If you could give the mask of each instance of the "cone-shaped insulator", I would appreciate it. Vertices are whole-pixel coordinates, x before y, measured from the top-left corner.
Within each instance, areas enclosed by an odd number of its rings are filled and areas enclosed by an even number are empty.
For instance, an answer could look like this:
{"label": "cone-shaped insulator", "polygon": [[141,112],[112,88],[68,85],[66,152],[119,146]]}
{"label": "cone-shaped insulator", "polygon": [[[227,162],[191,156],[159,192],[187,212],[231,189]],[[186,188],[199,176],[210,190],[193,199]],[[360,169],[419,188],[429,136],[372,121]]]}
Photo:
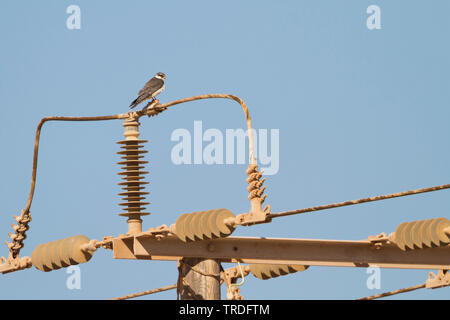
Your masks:
{"label": "cone-shaped insulator", "polygon": [[119,183],[119,184],[125,192],[119,193],[125,202],[118,204],[125,207],[122,209],[127,212],[120,213],[121,216],[132,216],[134,217],[148,215],[149,213],[143,211],[148,202],[143,201],[148,192],[141,191],[144,189],[144,185],[149,183],[148,182],[142,181],[148,172],[142,170],[147,162],[148,161],[140,160],[145,156],[141,155],[148,152],[146,150],[142,150],[143,146],[143,143],[148,142],[145,140],[124,140],[118,142],[123,150],[118,152],[124,161],[118,162],[118,164],[123,165],[123,171],[119,173],[123,181]]}
{"label": "cone-shaped insulator", "polygon": [[283,275],[294,273],[300,271],[304,271],[310,266],[298,265],[294,265],[272,264],[250,264],[250,272],[256,277],[260,279],[265,280],[277,277]]}
{"label": "cone-shaped insulator", "polygon": [[177,219],[176,226],[176,234],[179,239],[184,242],[220,238],[229,236],[234,231],[235,227],[225,224],[226,219],[236,217],[233,213],[226,209],[221,209],[213,210],[183,214]]}
{"label": "cone-shaped insulator", "polygon": [[406,250],[420,249],[428,247],[435,247],[448,245],[450,242],[450,235],[445,231],[450,225],[450,220],[443,218],[437,218],[435,219],[421,220],[403,223],[398,226],[393,240],[400,249],[405,251]]}
{"label": "cone-shaped insulator", "polygon": [[81,249],[83,245],[88,244],[90,239],[82,235],[78,235],[76,236],[52,242],[38,245],[32,253],[32,263],[38,270],[46,272],[81,263],[85,263],[91,259],[92,253]]}

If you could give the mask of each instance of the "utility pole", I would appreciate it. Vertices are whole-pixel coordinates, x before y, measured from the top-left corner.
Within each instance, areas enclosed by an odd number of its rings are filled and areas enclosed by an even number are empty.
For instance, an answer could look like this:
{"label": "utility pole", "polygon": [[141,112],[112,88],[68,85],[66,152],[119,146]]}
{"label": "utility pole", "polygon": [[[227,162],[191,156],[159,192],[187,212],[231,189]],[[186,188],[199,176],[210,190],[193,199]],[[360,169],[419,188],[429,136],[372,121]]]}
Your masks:
{"label": "utility pole", "polygon": [[[238,227],[269,223],[274,219],[293,215],[442,190],[450,188],[450,184],[400,192],[288,211],[272,213],[269,205],[263,208],[262,204],[266,199],[263,173],[258,168],[254,154],[251,119],[248,109],[242,99],[232,95],[209,94],[176,100],[162,105],[157,100],[150,102],[143,110],[108,116],[82,117],[44,117],[36,129],[31,187],[27,204],[20,216],[14,216],[18,225],[12,225],[14,233],[8,233],[12,241],[6,243],[9,250],[8,258],[0,256],[0,273],[4,274],[33,267],[41,271],[46,272],[88,262],[98,248],[113,250],[113,259],[132,259],[178,261],[178,282],[169,286],[117,298],[121,300],[177,288],[181,300],[217,300],[221,298],[220,286],[222,281],[227,287],[227,300],[242,300],[239,287],[244,283],[244,278],[250,274],[259,279],[266,280],[305,270],[310,266],[355,267],[377,266],[381,268],[426,269],[438,269],[437,275],[431,273],[424,284],[366,298],[372,299],[423,288],[431,289],[450,286],[450,220],[444,217],[404,222],[399,225],[396,230],[388,235],[383,233],[360,240],[292,239],[257,237],[236,237],[230,236]],[[147,173],[143,154],[147,153],[143,145],[146,141],[139,138],[139,119],[143,116],[153,117],[172,106],[190,101],[224,97],[239,103],[244,111],[248,127],[250,163],[247,170],[247,187],[250,210],[237,215],[225,208],[185,213],[179,216],[175,223],[142,230],[142,216],[148,215],[144,207],[150,203],[144,202],[148,192],[144,191],[144,177]],[[30,208],[34,195],[40,134],[43,124],[48,121],[102,121],[106,120],[123,120],[125,140],[119,141],[122,171],[118,174],[123,178],[120,183],[123,211],[120,216],[127,217],[128,231],[115,237],[106,236],[100,241],[79,235],[38,245],[30,257],[19,256],[31,219]],[[221,269],[221,262],[238,264],[226,270]],[[237,283],[238,278],[242,279],[241,283]]]}
{"label": "utility pole", "polygon": [[180,260],[179,273],[181,283],[180,285],[181,289],[180,294],[181,300],[220,300],[220,261],[212,259],[192,258],[184,258]]}

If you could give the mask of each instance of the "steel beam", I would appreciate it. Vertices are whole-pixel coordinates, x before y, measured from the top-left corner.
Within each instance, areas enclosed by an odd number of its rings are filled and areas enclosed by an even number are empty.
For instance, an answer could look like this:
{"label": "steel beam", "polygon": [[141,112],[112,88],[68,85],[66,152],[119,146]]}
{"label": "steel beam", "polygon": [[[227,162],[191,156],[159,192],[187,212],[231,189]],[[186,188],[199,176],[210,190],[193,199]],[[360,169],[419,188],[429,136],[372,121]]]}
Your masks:
{"label": "steel beam", "polygon": [[185,243],[174,236],[168,236],[160,239],[143,234],[113,239],[114,258],[119,259],[175,260],[185,257],[191,257],[217,259],[223,262],[234,262],[238,260],[245,263],[269,263],[296,264],[316,266],[362,267],[377,266],[383,268],[429,269],[450,269],[450,246],[404,251],[400,250],[395,244],[387,243],[378,248],[367,240],[358,241],[268,238],[233,237]]}

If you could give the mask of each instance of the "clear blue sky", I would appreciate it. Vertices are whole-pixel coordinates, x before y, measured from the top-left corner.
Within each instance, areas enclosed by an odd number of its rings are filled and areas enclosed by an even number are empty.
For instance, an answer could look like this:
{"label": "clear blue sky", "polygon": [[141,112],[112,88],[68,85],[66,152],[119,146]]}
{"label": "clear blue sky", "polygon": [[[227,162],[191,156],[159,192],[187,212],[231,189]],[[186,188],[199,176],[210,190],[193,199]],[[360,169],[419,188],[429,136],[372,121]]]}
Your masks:
{"label": "clear blue sky", "polygon": [[[0,233],[5,241],[13,219],[24,207],[28,196],[35,128],[40,118],[50,115],[82,116],[123,113],[146,81],[158,71],[167,73],[166,91],[160,95],[161,102],[204,93],[230,93],[242,97],[250,108],[255,128],[280,129],[280,171],[267,179],[268,199],[274,212],[448,183],[450,179],[449,40],[448,1],[308,1],[131,1],[2,1],[0,5],[0,98],[1,139],[0,176]],[[37,185],[32,211],[33,222],[21,254],[30,255],[38,244],[80,234],[97,239],[126,232],[125,218],[119,216],[117,141],[123,139],[121,121],[98,123],[48,123],[42,132]],[[248,209],[244,165],[175,165],[170,161],[171,133],[178,128],[192,129],[195,120],[202,120],[204,128],[243,128],[245,124],[239,105],[226,101],[204,101],[173,108],[154,120],[142,119],[141,136],[148,140],[150,215],[144,219],[144,228],[173,223],[181,213],[225,207],[237,214]],[[43,274],[35,268],[0,276],[1,298],[54,299],[104,299],[176,283],[176,262],[120,261],[112,259],[112,251],[99,250],[90,262],[81,266],[82,290],[67,290],[65,269]],[[279,219],[270,224],[238,229],[235,235],[359,240],[382,232],[391,233],[401,222],[436,217],[450,217],[449,190],[433,193]],[[428,277],[428,271],[382,269],[381,290],[366,289],[366,269],[315,267],[304,272],[263,282],[249,275],[241,292],[246,299],[351,299],[421,283]],[[421,291],[395,296],[400,299],[449,299],[450,288]],[[81,7],[81,30],[68,30],[66,9],[71,3]],[[368,30],[366,9],[371,3],[381,7],[381,30]],[[149,296],[153,299],[176,299],[175,291]],[[7,248],[3,245],[0,254],[7,255]]]}

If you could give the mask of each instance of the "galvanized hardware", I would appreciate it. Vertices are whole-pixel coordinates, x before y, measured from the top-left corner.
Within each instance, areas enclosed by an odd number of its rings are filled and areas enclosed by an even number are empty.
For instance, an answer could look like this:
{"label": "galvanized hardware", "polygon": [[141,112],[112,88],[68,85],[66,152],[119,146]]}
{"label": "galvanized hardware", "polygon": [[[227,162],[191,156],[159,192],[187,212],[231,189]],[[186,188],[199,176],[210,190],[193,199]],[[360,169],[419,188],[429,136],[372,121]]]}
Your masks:
{"label": "galvanized hardware", "polygon": [[19,258],[19,257],[15,258],[9,257],[11,258],[6,259],[3,257],[1,257],[0,262],[0,273],[5,274],[11,272],[22,270],[29,268],[32,266],[31,259],[30,257],[23,257]]}
{"label": "galvanized hardware", "polygon": [[19,255],[20,249],[24,246],[23,242],[26,237],[26,232],[29,228],[29,222],[31,222],[31,216],[29,211],[22,210],[22,212],[20,216],[13,215],[18,225],[11,224],[15,234],[8,233],[8,236],[11,238],[12,242],[5,242],[10,252],[10,257],[14,259]]}
{"label": "galvanized hardware", "polygon": [[38,270],[46,272],[78,264],[87,262],[91,259],[93,252],[97,249],[96,245],[96,241],[81,235],[76,236],[47,243],[38,245],[33,252],[31,259],[32,263]]}
{"label": "galvanized hardware", "polygon": [[394,235],[392,236],[392,240],[400,249],[405,251],[409,249],[410,250],[444,246],[448,245],[450,242],[450,219],[442,218],[422,220],[409,222],[405,222],[399,225],[396,230]]}
{"label": "galvanized hardware", "polygon": [[295,265],[273,264],[250,264],[250,271],[255,277],[260,279],[265,280],[289,274],[294,273],[301,271],[305,271],[310,266],[299,265]]}
{"label": "galvanized hardware", "polygon": [[375,248],[376,249],[381,249],[382,247],[388,243],[390,243],[390,236],[388,236],[384,233],[382,233],[375,236],[369,236],[368,239]]}
{"label": "galvanized hardware", "polygon": [[139,133],[138,128],[140,123],[136,120],[132,118],[124,121],[124,134],[126,139],[118,142],[123,150],[118,152],[124,161],[118,162],[122,166],[123,171],[119,173],[124,181],[119,184],[125,192],[119,194],[125,202],[118,204],[124,207],[125,212],[119,215],[128,217],[128,234],[135,234],[142,231],[142,221],[141,216],[150,214],[143,211],[149,203],[143,201],[148,192],[141,191],[145,188],[144,185],[149,183],[142,180],[147,172],[142,170],[147,161],[142,160],[143,154],[148,152],[142,149],[143,145],[147,141],[138,139]]}
{"label": "galvanized hardware", "polygon": [[426,288],[430,289],[434,289],[439,288],[450,285],[450,273],[446,270],[439,270],[436,276],[434,273],[430,272],[429,277],[426,282]]}
{"label": "galvanized hardware", "polygon": [[145,113],[149,118],[157,115],[166,110],[167,110],[167,107],[161,106],[161,105],[157,99],[156,99],[147,103],[143,110]]}
{"label": "galvanized hardware", "polygon": [[223,279],[225,282],[229,281],[229,283],[236,283],[239,278],[242,278],[242,274],[245,278],[250,272],[250,266],[248,265],[240,265],[240,268],[239,266],[235,266],[224,270],[223,273]]}
{"label": "galvanized hardware", "polygon": [[262,203],[266,200],[267,195],[263,195],[266,188],[266,186],[262,187],[266,179],[265,178],[261,179],[262,175],[262,172],[258,171],[258,166],[255,164],[250,164],[246,172],[248,176],[247,181],[248,185],[247,190],[249,193],[248,200],[249,198],[251,207],[248,213],[238,215],[236,220],[236,224],[247,226],[247,225],[251,225],[270,222],[271,218],[269,217],[270,213],[270,207],[269,205],[262,209]]}
{"label": "galvanized hardware", "polygon": [[148,237],[153,238],[158,240],[162,239],[170,234],[170,228],[166,225],[161,225],[161,226],[153,228],[149,228],[148,230],[141,233],[137,234],[137,236],[144,237]]}
{"label": "galvanized hardware", "polygon": [[221,238],[229,236],[234,230],[235,226],[226,223],[230,220],[234,221],[235,215],[228,210],[223,208],[221,209],[204,211],[184,214],[179,217],[175,225],[171,229],[181,241],[188,242]]}

